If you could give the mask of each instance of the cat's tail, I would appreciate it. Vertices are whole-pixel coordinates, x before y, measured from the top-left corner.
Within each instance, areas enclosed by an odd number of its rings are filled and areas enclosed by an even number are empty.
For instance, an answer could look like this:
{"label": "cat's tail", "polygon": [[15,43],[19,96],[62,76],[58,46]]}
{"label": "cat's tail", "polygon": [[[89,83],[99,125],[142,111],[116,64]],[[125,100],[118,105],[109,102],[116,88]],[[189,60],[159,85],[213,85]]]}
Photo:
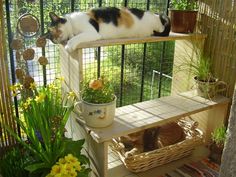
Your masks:
{"label": "cat's tail", "polygon": [[171,29],[171,25],[170,20],[168,16],[164,14],[159,14],[159,17],[161,22],[164,27],[164,31],[162,32],[160,32],[154,31],[153,35],[156,36],[169,36],[170,30]]}

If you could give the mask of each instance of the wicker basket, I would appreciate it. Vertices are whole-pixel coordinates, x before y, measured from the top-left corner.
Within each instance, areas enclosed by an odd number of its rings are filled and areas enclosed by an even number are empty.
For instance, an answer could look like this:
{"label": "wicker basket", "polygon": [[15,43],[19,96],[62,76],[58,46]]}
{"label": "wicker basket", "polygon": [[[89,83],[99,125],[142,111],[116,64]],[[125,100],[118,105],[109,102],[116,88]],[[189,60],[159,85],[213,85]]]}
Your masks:
{"label": "wicker basket", "polygon": [[113,139],[112,143],[111,148],[114,152],[118,154],[119,157],[126,167],[129,170],[133,172],[141,172],[170,162],[176,160],[180,159],[186,156],[191,155],[193,151],[196,146],[202,144],[203,140],[203,132],[198,129],[194,128],[194,129],[187,124],[182,121],[180,124],[184,129],[186,136],[185,140],[182,141],[176,144],[171,145],[154,150],[153,151],[145,152],[135,155],[127,157],[125,156],[125,152],[123,148],[120,144],[116,139]]}

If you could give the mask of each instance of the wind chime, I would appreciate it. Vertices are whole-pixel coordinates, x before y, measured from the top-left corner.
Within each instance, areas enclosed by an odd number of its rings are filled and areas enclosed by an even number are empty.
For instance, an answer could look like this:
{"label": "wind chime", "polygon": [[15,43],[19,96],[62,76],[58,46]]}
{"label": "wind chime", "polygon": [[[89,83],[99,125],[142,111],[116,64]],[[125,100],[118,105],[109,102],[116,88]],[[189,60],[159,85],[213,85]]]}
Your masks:
{"label": "wind chime", "polygon": [[[27,12],[22,15],[18,18],[17,25],[17,32],[15,37],[12,41],[11,44],[11,48],[16,51],[15,52],[15,57],[17,65],[15,72],[16,73],[16,77],[23,86],[27,89],[29,89],[30,85],[34,81],[33,77],[31,77],[28,71],[27,63],[35,58],[35,49],[31,47],[30,48],[26,48],[24,43],[24,39],[34,37],[38,35],[40,28],[40,24],[38,18],[32,14],[31,14]],[[43,48],[46,46],[46,39],[42,37],[38,37],[36,41],[36,47]],[[38,57],[38,61],[40,65],[45,66],[48,64],[48,59],[44,56]]]}

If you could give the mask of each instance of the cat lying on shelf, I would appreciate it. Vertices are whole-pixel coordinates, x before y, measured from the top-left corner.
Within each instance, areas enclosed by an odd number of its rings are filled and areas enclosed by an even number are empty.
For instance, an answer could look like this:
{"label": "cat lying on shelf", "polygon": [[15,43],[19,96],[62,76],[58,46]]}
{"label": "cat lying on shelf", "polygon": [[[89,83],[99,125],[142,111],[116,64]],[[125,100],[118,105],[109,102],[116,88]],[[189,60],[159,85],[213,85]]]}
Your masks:
{"label": "cat lying on shelf", "polygon": [[69,14],[67,14],[63,17],[61,17],[52,12],[49,13],[51,20],[51,25],[47,33],[43,35],[45,37],[49,39],[54,43],[59,44],[65,44],[65,47],[68,52],[73,52],[80,43],[93,41],[101,39],[108,39],[121,38],[136,37],[159,36],[168,36],[170,31],[170,20],[166,15],[162,14],[157,14],[147,11],[146,12],[138,9],[132,8],[125,8],[119,9],[115,7],[108,7],[106,8],[102,8],[92,9],[87,12],[76,12]]}

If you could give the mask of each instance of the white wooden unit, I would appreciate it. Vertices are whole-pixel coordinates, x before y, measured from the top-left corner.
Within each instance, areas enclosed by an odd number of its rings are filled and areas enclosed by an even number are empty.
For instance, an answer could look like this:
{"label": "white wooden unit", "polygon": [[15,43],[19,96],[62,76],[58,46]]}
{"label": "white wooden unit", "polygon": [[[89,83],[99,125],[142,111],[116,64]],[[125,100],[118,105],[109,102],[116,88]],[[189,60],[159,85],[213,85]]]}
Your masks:
{"label": "white wooden unit", "polygon": [[[174,55],[175,57],[173,58],[177,58],[180,56],[179,47],[180,49],[183,44],[185,49],[187,45],[191,53],[193,48],[192,46],[191,48],[191,44],[200,42],[204,42],[206,35],[204,34],[188,34],[170,33],[170,36],[166,37],[155,37],[133,38],[115,39],[103,40],[99,40],[90,42],[82,43],[77,46],[78,49],[76,50],[72,53],[68,54],[65,49],[61,44],[60,49],[60,56],[61,70],[62,76],[66,77],[65,78],[65,81],[69,89],[79,92],[79,82],[83,80],[83,58],[84,58],[86,54],[83,50],[88,50],[85,48],[93,48],[105,46],[109,46],[131,44],[152,43],[156,42],[171,41],[176,41],[176,47]],[[174,81],[171,85],[177,85]],[[182,76],[178,76],[176,80],[180,77]],[[172,89],[174,93],[176,91]],[[193,54],[189,54],[187,55],[191,55]],[[181,85],[183,84],[182,82]]]}
{"label": "white wooden unit", "polygon": [[[94,129],[86,126],[83,120],[79,119],[77,115],[74,114],[70,122],[71,128],[71,134],[75,139],[77,138],[86,137],[86,146],[91,156],[98,171],[99,177],[120,177],[126,175],[132,175],[128,171],[124,169],[122,174],[117,174],[115,175],[117,167],[124,168],[120,161],[115,157],[113,153],[109,152],[109,144],[112,138],[115,138],[124,135],[167,123],[167,122],[174,121],[182,117],[189,116],[195,119],[200,123],[200,127],[206,135],[205,138],[206,143],[209,141],[212,130],[223,123],[227,114],[229,99],[222,96],[218,96],[212,100],[208,100],[197,96],[194,91],[186,92],[179,94],[182,88],[175,89],[173,86],[172,91],[173,96],[170,96],[122,107],[117,109],[114,123],[110,126],[105,128]],[[187,41],[187,45],[197,41],[198,42],[203,43],[207,35],[199,34],[179,34],[171,33],[169,37],[156,37],[136,38],[101,40],[86,43],[82,43],[78,46],[78,50],[71,54],[68,54],[62,45],[60,48],[61,54],[61,71],[66,83],[62,88],[66,91],[72,90],[76,92],[80,92],[79,84],[83,77],[83,52],[84,48],[91,48],[103,46],[144,43],[167,41],[176,41],[176,46],[183,46],[183,41]],[[149,177],[157,174],[156,171],[161,169],[159,167],[148,171],[134,175],[132,176]],[[174,77],[172,84],[175,86],[179,78],[183,80],[182,74],[181,76]],[[178,164],[185,162],[190,158],[185,158],[178,161]],[[175,57],[181,57],[179,51],[175,49]],[[79,124],[76,124],[76,119],[79,120]],[[184,86],[184,91],[185,89],[190,86]],[[73,135],[74,132],[80,132]],[[178,165],[173,165],[173,167]]]}
{"label": "white wooden unit", "polygon": [[192,91],[173,96],[164,97],[157,99],[143,102],[118,108],[117,109],[114,123],[110,127],[95,129],[96,128],[87,127],[84,122],[77,118],[79,120],[80,124],[90,135],[86,136],[88,141],[90,141],[90,145],[93,145],[90,148],[93,155],[96,158],[98,170],[101,177],[108,177],[108,146],[112,138],[116,138],[126,134],[133,133],[145,129],[153,127],[164,124],[168,122],[174,121],[186,116],[191,116],[200,120],[200,127],[205,134],[205,141],[209,142],[212,130],[221,125],[225,120],[228,107],[229,99],[222,96],[218,96],[211,100],[204,99],[196,95],[194,91]]}

